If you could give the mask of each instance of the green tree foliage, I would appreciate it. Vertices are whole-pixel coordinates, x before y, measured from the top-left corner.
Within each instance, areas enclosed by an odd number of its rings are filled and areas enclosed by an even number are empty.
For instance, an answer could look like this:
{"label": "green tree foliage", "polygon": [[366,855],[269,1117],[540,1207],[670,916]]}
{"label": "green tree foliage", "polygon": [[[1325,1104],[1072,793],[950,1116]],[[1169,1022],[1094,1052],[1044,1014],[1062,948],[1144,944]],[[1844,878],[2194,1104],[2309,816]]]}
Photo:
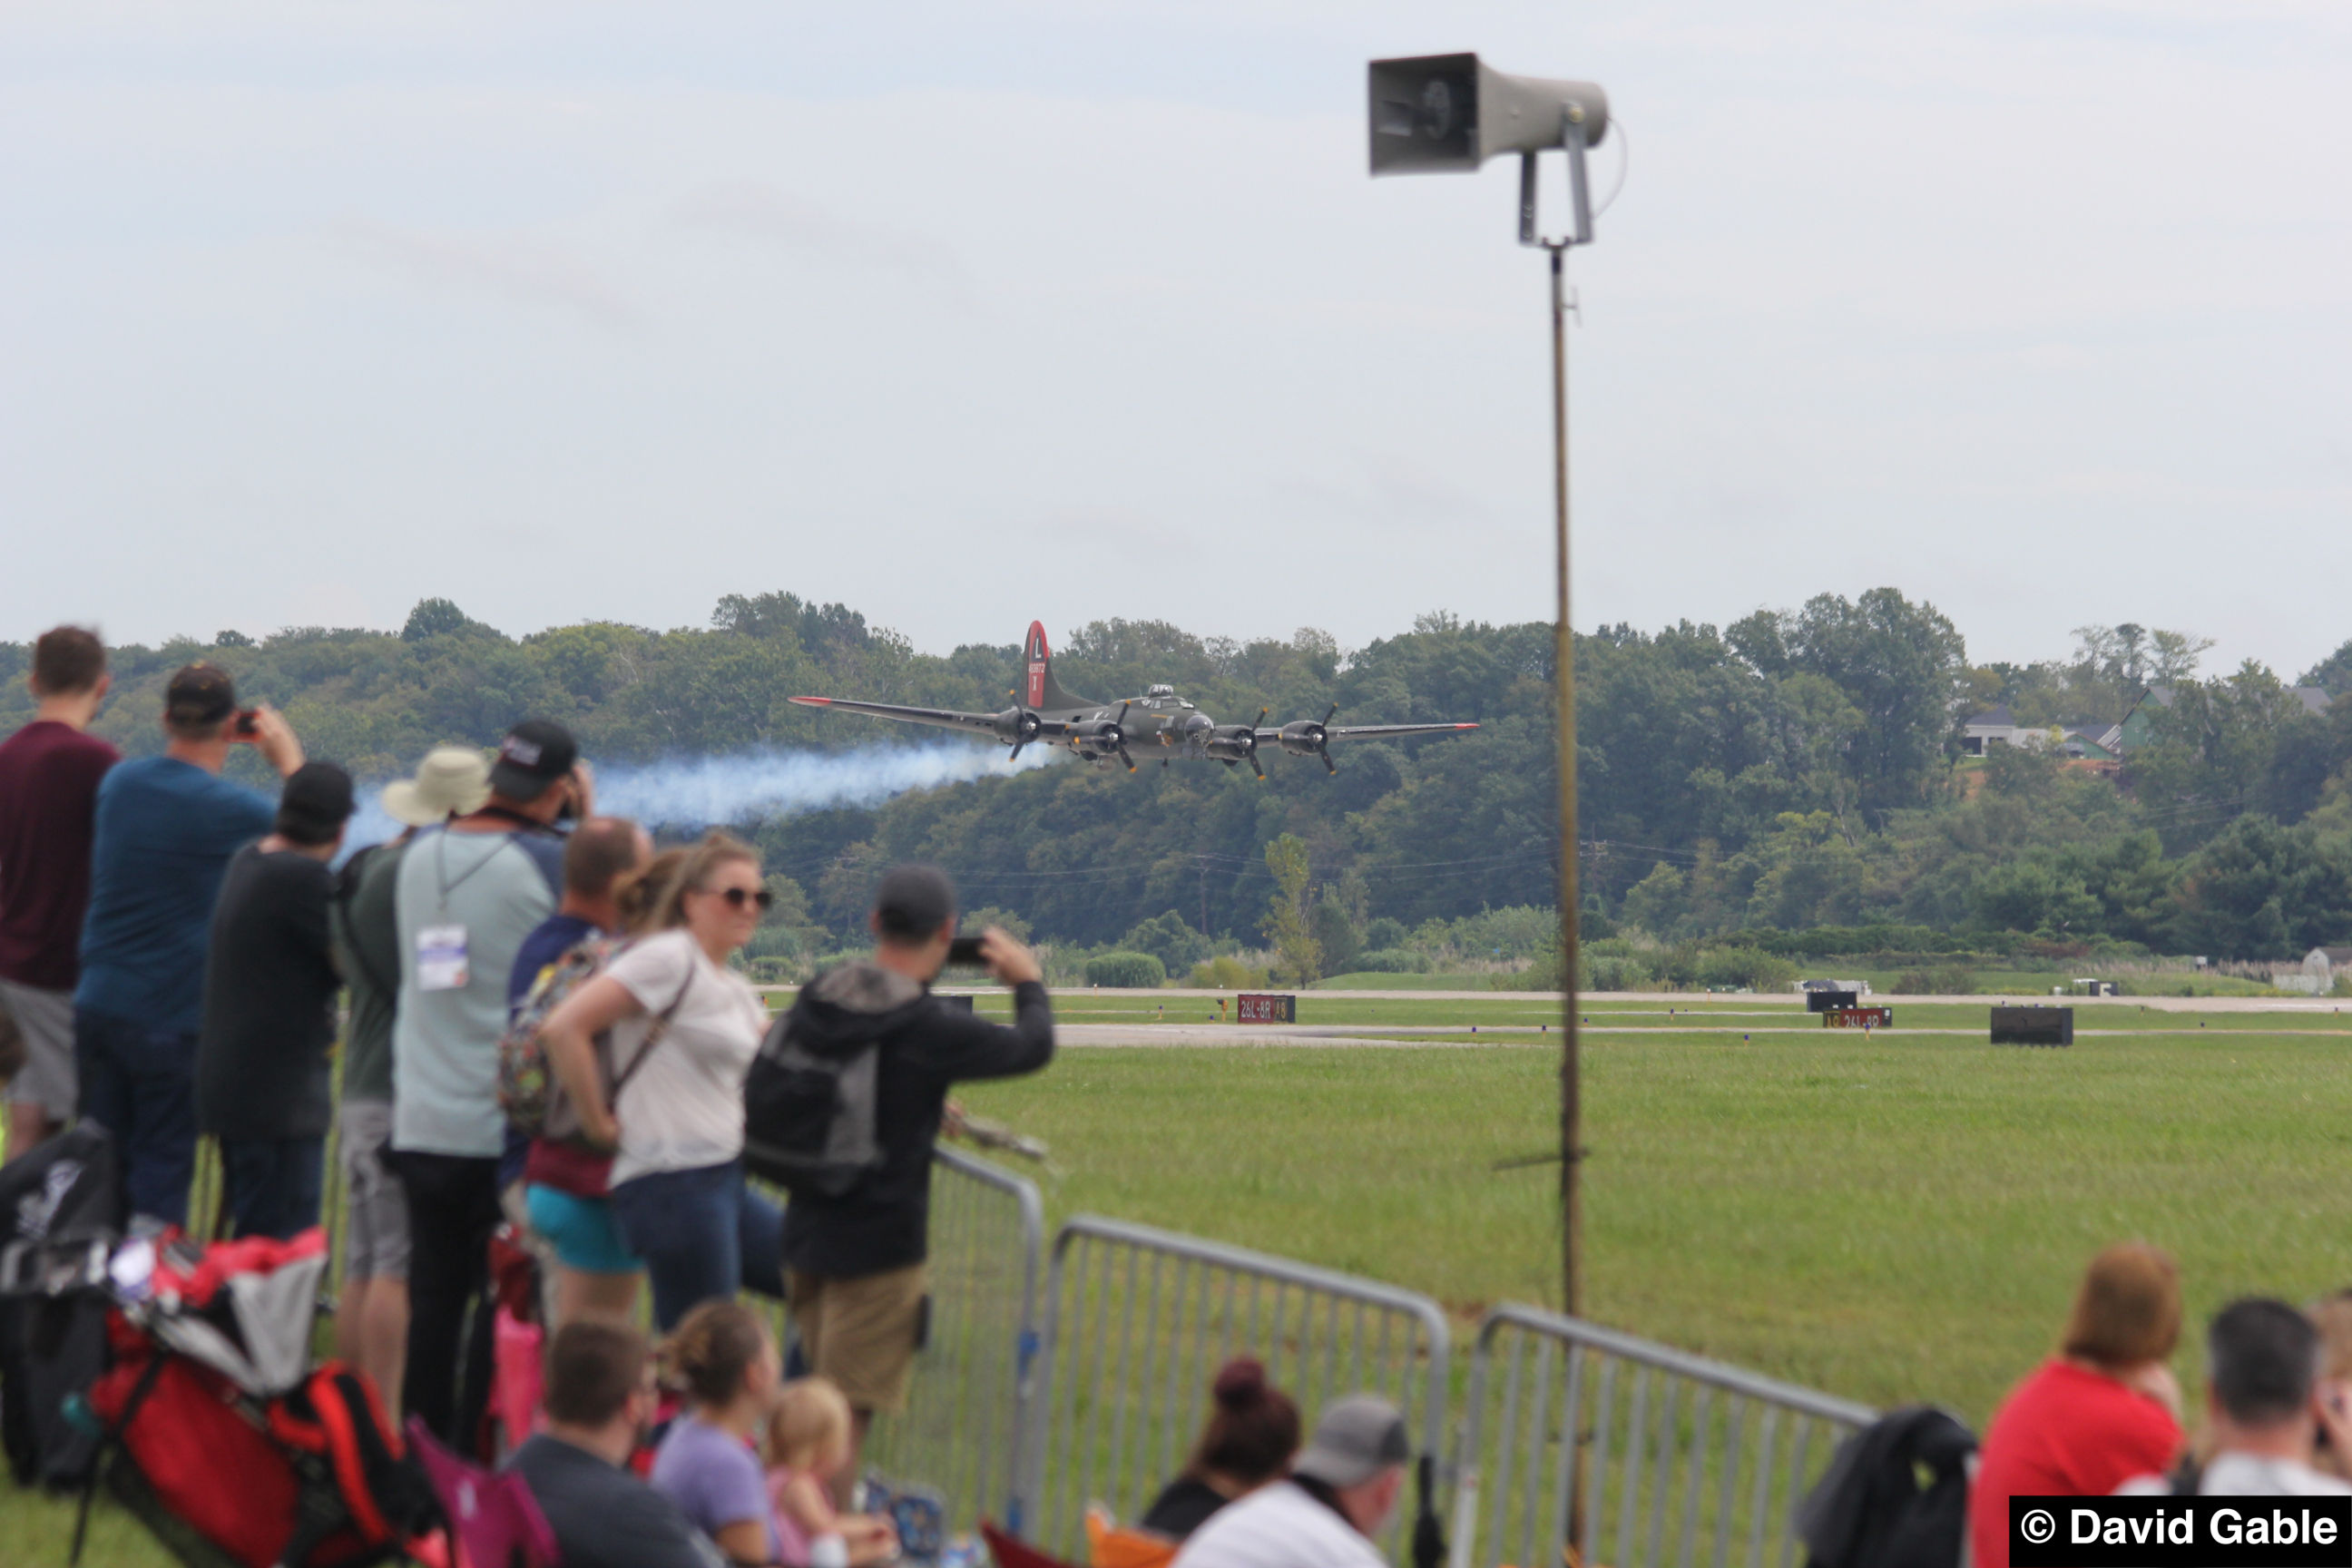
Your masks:
{"label": "green tree foliage", "polygon": [[1266,847],[1265,859],[1276,887],[1260,928],[1276,952],[1284,983],[1302,985],[1310,984],[1322,974],[1323,952],[1314,932],[1308,852],[1306,844],[1292,834],[1284,834]]}
{"label": "green tree foliage", "polygon": [[994,906],[983,906],[961,914],[960,929],[965,932],[977,933],[993,927],[1001,929],[1016,940],[1027,943],[1034,935],[1032,922],[1011,910]]}
{"label": "green tree foliage", "polygon": [[[1613,919],[1675,951],[1744,931],[1898,927],[2266,959],[2352,940],[2339,868],[2352,859],[2352,701],[2315,714],[2258,664],[2200,679],[2201,638],[2133,624],[2078,628],[2070,658],[2032,665],[1969,665],[1958,634],[1934,606],[1878,588],[1715,626],[1607,626],[1578,638],[1581,866],[1589,931]],[[800,896],[767,923],[776,956],[864,944],[872,889],[887,864],[920,858],[950,869],[971,904],[1003,910],[1045,944],[1150,952],[1176,974],[1256,936],[1280,888],[1265,850],[1288,837],[1310,868],[1298,905],[1322,973],[1404,951],[1445,964],[1541,962],[1550,955],[1559,863],[1550,627],[1483,625],[1440,612],[1353,652],[1316,628],[1252,641],[1200,637],[1169,622],[1108,620],[1072,629],[1057,647],[1055,675],[1071,690],[1111,700],[1166,680],[1221,721],[1318,717],[1336,702],[1340,721],[1474,720],[1475,737],[1343,745],[1335,777],[1309,760],[1269,756],[1266,777],[1208,764],[1098,770],[1063,757],[1018,775],[904,795],[883,805],[737,824]],[[95,728],[132,755],[159,751],[161,691],[173,668],[201,658],[228,669],[245,698],[284,708],[310,750],[375,782],[406,771],[434,743],[487,744],[524,716],[561,718],[600,766],[683,756],[974,743],[936,732],[794,707],[806,691],[989,711],[1007,705],[1020,655],[1014,641],[929,657],[852,608],[778,591],[721,599],[706,627],[667,630],[595,621],[510,637],[444,598],[418,603],[399,634],[304,626],[114,648],[114,692]],[[2130,713],[2135,747],[2116,775],[2012,747],[1962,760],[1960,721],[2000,700],[2024,724],[2110,725]],[[26,645],[0,643],[0,731],[29,718]],[[2305,684],[2352,691],[2352,643],[2305,674]],[[268,787],[259,758],[237,748],[232,775]]]}
{"label": "green tree foliage", "polygon": [[1087,984],[1108,988],[1155,988],[1166,984],[1166,971],[1160,960],[1150,953],[1131,952],[1113,952],[1094,956],[1086,961],[1085,973]]}
{"label": "green tree foliage", "polygon": [[1135,925],[1119,940],[1118,946],[1128,951],[1149,953],[1160,961],[1168,973],[1183,973],[1213,956],[1215,945],[1211,939],[1189,926],[1179,912],[1172,909]]}

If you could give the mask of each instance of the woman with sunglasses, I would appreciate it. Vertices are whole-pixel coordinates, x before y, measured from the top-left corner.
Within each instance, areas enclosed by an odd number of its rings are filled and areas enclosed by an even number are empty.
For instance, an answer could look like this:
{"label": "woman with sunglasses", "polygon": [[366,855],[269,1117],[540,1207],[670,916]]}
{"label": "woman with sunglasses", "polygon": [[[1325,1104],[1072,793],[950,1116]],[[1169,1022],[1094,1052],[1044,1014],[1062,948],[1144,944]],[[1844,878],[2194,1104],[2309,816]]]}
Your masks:
{"label": "woman with sunglasses", "polygon": [[[615,1151],[609,1200],[623,1239],[648,1270],[656,1327],[665,1333],[701,1300],[732,1296],[740,1285],[781,1297],[781,1215],[775,1206],[747,1189],[742,1170],[743,1082],[767,1028],[767,1012],[753,988],[726,963],[753,934],[769,902],[755,849],[730,835],[714,831],[689,850],[656,903],[648,931],[557,1008],[541,1027],[550,1062],[578,1106],[588,1140]],[[605,1104],[592,1041],[609,1028],[612,1062],[622,1081],[615,1104]]]}

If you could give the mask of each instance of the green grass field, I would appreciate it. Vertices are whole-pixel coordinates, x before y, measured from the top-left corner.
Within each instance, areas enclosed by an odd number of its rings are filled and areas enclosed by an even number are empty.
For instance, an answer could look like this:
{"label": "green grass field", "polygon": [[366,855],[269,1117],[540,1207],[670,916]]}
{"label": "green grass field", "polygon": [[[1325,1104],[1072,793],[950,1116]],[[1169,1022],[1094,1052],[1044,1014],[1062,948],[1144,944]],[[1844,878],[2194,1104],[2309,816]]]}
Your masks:
{"label": "green grass field", "polygon": [[[2243,1291],[2305,1299],[2352,1280],[2352,1019],[2329,1012],[2168,1012],[2113,1004],[2077,1011],[2078,1044],[2063,1051],[1987,1046],[1982,1006],[1898,999],[1893,1033],[1825,1031],[1787,1003],[1728,996],[1690,1005],[1602,1002],[1586,1007],[1587,1314],[1601,1321],[1874,1405],[1932,1398],[1981,1423],[2006,1386],[2048,1348],[2084,1258],[2107,1240],[2144,1235],[2180,1257],[2193,1321]],[[1084,1210],[1140,1220],[1395,1281],[1434,1296],[1465,1321],[1495,1301],[1557,1300],[1556,1166],[1496,1167],[1556,1147],[1557,1037],[1531,1032],[1556,1016],[1540,999],[1499,994],[1389,1000],[1316,993],[1301,1000],[1302,1025],[1491,1032],[1436,1035],[1443,1047],[1072,1047],[1042,1077],[971,1089],[970,1107],[1047,1140],[1059,1174],[1042,1180],[1055,1217]],[[63,1563],[70,1510],[15,1494],[0,1496],[0,1562]],[[1058,999],[1069,1023],[1200,1022],[1194,1000],[1086,992]],[[88,1561],[99,1568],[164,1562],[125,1519],[105,1516]],[[2201,1375],[2191,1335],[2176,1367],[2192,1388]]]}

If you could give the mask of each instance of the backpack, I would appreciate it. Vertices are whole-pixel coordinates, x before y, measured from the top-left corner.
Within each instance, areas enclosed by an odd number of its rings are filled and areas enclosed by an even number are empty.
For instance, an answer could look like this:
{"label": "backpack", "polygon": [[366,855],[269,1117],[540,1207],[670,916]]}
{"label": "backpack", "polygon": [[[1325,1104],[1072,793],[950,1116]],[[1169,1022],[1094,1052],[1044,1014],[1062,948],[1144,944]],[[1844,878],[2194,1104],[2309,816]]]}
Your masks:
{"label": "backpack", "polygon": [[106,1365],[105,1301],[83,1289],[93,1247],[101,1258],[127,1218],[111,1141],[101,1128],[84,1122],[69,1129],[0,1169],[0,1444],[18,1483],[71,1487],[86,1478],[96,1455],[96,1441],[66,1418],[66,1402],[88,1389]]}
{"label": "backpack", "polygon": [[[1951,1568],[1959,1562],[1965,1533],[1969,1486],[1968,1461],[1977,1449],[1977,1438],[1955,1416],[1933,1406],[1916,1405],[1895,1411],[1844,1439],[1821,1479],[1799,1506],[1794,1524],[1807,1549],[1806,1568]],[[1925,1488],[1918,1481],[1922,1468],[1933,1478]]]}
{"label": "backpack", "polygon": [[540,1036],[541,1025],[579,987],[600,972],[605,961],[623,945],[611,938],[593,937],[581,942],[540,973],[517,1008],[497,1047],[496,1097],[503,1115],[518,1131],[533,1138],[545,1134],[551,1108],[561,1092]]}
{"label": "backpack", "polygon": [[746,1077],[744,1163],[749,1173],[780,1184],[794,1196],[843,1197],[883,1163],[877,1123],[880,1043],[872,1041],[845,1055],[818,1054],[801,1045],[793,1027],[795,1012],[786,1012],[773,1022]]}
{"label": "backpack", "polygon": [[218,1371],[159,1346],[119,1364],[91,1390],[89,1405],[105,1426],[109,1447],[102,1475],[110,1492],[184,1562],[243,1564],[245,1568],[359,1568],[404,1555],[407,1542],[439,1524],[439,1509],[428,1479],[388,1419],[369,1380],[343,1363],[330,1361],[289,1392],[267,1402],[252,1400]]}
{"label": "backpack", "polygon": [[[635,940],[597,936],[582,940],[538,976],[517,1008],[497,1048],[497,1100],[509,1122],[525,1136],[567,1142],[583,1142],[578,1110],[552,1070],[540,1033],[546,1019]],[[636,1053],[625,1068],[614,1069],[611,1030],[594,1036],[593,1046],[608,1110],[615,1110],[620,1091],[651,1056],[692,988],[697,969],[690,963],[686,981],[667,1008],[654,1017]]]}

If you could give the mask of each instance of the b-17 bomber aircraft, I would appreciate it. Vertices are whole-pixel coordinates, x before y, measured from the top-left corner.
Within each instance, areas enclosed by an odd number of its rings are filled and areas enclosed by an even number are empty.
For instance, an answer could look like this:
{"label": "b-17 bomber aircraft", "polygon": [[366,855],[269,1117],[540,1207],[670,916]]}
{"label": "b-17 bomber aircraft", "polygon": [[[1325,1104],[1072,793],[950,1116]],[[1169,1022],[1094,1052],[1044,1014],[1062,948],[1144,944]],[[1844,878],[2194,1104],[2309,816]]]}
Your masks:
{"label": "b-17 bomber aircraft", "polygon": [[1267,710],[1262,709],[1255,723],[1220,725],[1167,685],[1152,685],[1143,696],[1104,704],[1074,696],[1059,688],[1050,670],[1050,652],[1042,623],[1033,622],[1025,642],[1025,701],[1001,712],[978,713],[809,696],[792,697],[795,704],[854,711],[885,719],[981,732],[1010,745],[1014,758],[1033,742],[1066,745],[1082,758],[1107,765],[1114,759],[1136,770],[1130,746],[1160,748],[1163,764],[1174,758],[1218,761],[1232,768],[1246,762],[1260,779],[1265,776],[1257,758],[1260,746],[1273,745],[1292,755],[1321,757],[1328,772],[1338,772],[1328,747],[1336,741],[1466,731],[1479,727],[1471,721],[1331,727],[1336,703],[1321,721],[1300,720],[1276,728],[1262,728]]}

